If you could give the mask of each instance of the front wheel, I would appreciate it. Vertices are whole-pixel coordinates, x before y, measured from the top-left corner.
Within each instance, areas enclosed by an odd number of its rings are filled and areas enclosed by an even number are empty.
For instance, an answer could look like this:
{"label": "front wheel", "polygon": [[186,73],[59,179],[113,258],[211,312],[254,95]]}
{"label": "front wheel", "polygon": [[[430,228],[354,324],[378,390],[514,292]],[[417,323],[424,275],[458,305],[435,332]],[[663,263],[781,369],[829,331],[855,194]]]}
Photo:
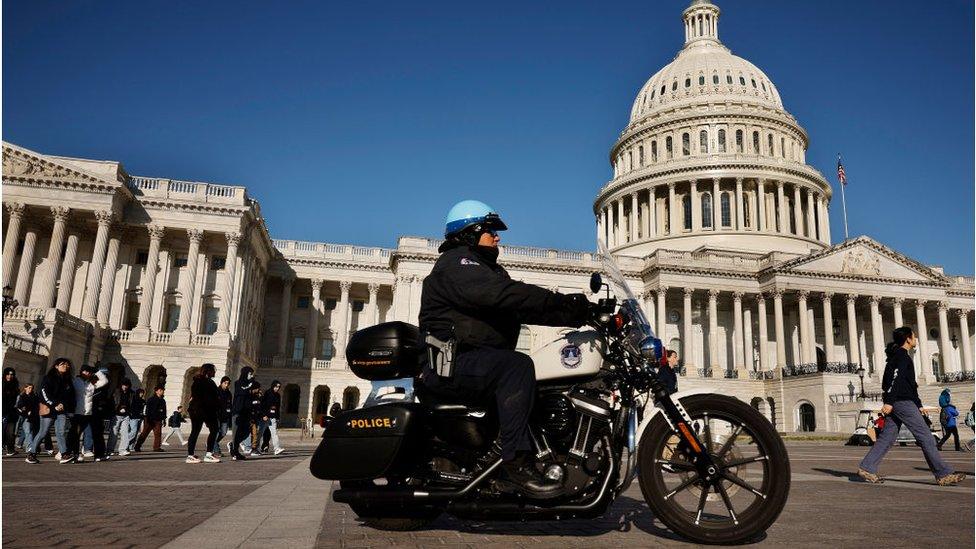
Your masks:
{"label": "front wheel", "polygon": [[753,539],[773,524],[786,504],[790,485],[790,464],[784,444],[769,421],[746,403],[731,397],[711,394],[687,396],[680,402],[691,418],[691,425],[720,470],[717,481],[707,482],[700,478],[686,447],[672,431],[662,414],[657,415],[642,435],[639,450],[639,480],[643,495],[652,513],[674,532],[698,543],[715,544],[737,543]]}

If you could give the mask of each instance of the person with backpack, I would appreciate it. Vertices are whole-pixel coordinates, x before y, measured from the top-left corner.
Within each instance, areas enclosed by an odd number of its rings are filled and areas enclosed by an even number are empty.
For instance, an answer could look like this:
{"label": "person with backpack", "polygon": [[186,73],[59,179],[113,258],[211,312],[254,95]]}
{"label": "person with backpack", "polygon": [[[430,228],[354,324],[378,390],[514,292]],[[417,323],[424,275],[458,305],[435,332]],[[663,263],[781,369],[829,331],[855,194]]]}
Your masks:
{"label": "person with backpack", "polygon": [[168,419],[167,424],[170,429],[170,431],[163,440],[162,445],[168,446],[168,439],[175,434],[181,445],[186,445],[186,441],[183,437],[181,430],[181,425],[186,421],[182,411],[182,406],[179,406]]}
{"label": "person with backpack", "polygon": [[961,451],[960,442],[957,426],[957,418],[959,414],[957,409],[951,402],[951,396],[949,388],[943,390],[939,398],[940,410],[940,423],[944,433],[942,438],[937,444],[938,449],[941,450],[943,445],[950,436],[954,436],[955,451]]}

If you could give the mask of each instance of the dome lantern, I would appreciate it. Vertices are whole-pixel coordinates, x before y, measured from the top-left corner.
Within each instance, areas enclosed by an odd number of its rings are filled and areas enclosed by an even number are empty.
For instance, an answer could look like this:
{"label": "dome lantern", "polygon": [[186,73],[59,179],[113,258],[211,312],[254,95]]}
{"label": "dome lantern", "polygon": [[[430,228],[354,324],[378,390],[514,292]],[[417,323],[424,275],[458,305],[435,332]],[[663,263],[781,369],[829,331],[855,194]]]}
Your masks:
{"label": "dome lantern", "polygon": [[705,41],[718,43],[718,21],[720,13],[720,9],[708,0],[693,0],[691,4],[683,13],[683,18],[685,30],[685,43],[686,47],[692,43]]}

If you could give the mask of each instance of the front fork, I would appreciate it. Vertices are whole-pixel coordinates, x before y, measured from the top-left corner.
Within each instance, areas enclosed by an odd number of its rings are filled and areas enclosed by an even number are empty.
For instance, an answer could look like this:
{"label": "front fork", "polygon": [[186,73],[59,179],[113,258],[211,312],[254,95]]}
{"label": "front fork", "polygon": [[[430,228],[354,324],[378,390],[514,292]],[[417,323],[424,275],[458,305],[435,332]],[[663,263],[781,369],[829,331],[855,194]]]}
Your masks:
{"label": "front fork", "polygon": [[708,445],[703,443],[691,425],[691,419],[678,400],[672,398],[663,384],[653,375],[650,387],[656,405],[661,408],[664,417],[674,433],[684,445],[689,460],[695,467],[700,478],[709,483],[717,479],[720,473],[720,469],[708,450]]}

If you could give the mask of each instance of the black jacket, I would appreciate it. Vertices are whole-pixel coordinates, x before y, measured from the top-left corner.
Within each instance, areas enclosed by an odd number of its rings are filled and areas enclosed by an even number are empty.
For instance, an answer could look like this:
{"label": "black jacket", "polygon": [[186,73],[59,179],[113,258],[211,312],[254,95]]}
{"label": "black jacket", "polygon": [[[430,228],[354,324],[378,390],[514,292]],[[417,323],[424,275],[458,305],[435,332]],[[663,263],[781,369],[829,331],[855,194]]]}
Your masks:
{"label": "black jacket", "polygon": [[130,418],[135,419],[143,419],[145,416],[145,409],[146,403],[145,399],[133,393],[131,401]]}
{"label": "black jacket", "polygon": [[249,410],[251,419],[256,422],[260,422],[264,414],[263,398],[261,394],[255,395],[251,394],[249,401]]}
{"label": "black jacket", "polygon": [[233,410],[232,393],[227,389],[222,389],[218,387],[218,420],[222,422],[229,422],[232,416]]}
{"label": "black jacket", "polygon": [[120,390],[115,409],[115,414],[118,416],[128,417],[133,416],[133,402],[136,397],[134,393],[130,388],[124,391]]}
{"label": "black jacket", "polygon": [[253,373],[253,369],[249,367],[245,366],[241,370],[239,379],[234,384],[234,388],[233,409],[234,413],[240,413],[246,410],[250,401],[250,390],[254,382],[253,378],[248,379],[248,375]]}
{"label": "black jacket", "polygon": [[[15,376],[11,381],[3,380],[2,395],[2,417],[9,420],[14,420],[17,414],[15,405],[20,392],[19,384]],[[7,368],[5,372],[13,369]]]}
{"label": "black jacket", "polygon": [[167,425],[172,428],[177,428],[181,426],[181,424],[185,422],[185,419],[181,413],[175,410],[170,416],[167,421]]}
{"label": "black jacket", "polygon": [[677,390],[677,376],[675,370],[669,366],[662,366],[658,368],[658,377],[665,386],[667,388],[668,394],[674,394]]}
{"label": "black jacket", "polygon": [[276,392],[272,389],[269,388],[264,394],[262,400],[262,407],[264,416],[266,416],[270,419],[274,419],[279,418],[279,416],[281,401],[280,393]]}
{"label": "black jacket", "polygon": [[18,414],[28,420],[33,422],[39,418],[38,412],[39,404],[39,399],[36,393],[34,392],[29,394],[21,393],[17,398],[15,405]]}
{"label": "black jacket", "polygon": [[92,416],[103,419],[111,417],[115,413],[116,405],[114,398],[111,393],[109,384],[95,389],[92,399]]}
{"label": "black jacket", "polygon": [[[60,414],[69,413],[73,413],[76,405],[75,391],[72,377],[70,372],[63,376],[52,369],[42,380],[39,397],[40,400],[50,407],[50,413],[43,417],[55,417]],[[63,404],[64,410],[59,412],[54,409],[57,404]]]}
{"label": "black jacket", "polygon": [[890,342],[886,350],[887,360],[882,380],[882,387],[883,403],[888,404],[905,400],[912,401],[916,406],[921,407],[921,403],[918,393],[913,362],[911,357],[905,349]]}
{"label": "black jacket", "polygon": [[218,412],[219,405],[218,396],[218,388],[211,378],[203,376],[194,377],[191,387],[191,399],[188,406],[188,410],[190,417],[194,418],[209,419],[216,419]]}
{"label": "black jacket", "polygon": [[166,420],[166,404],[165,399],[153,395],[146,401],[145,412],[145,418],[149,421],[162,421]]}
{"label": "black jacket", "polygon": [[590,304],[582,294],[564,295],[511,279],[506,270],[497,263],[495,249],[447,244],[441,247],[444,251],[423,283],[419,321],[421,334],[429,333],[445,341],[456,336],[461,352],[466,348],[488,348],[514,350],[522,324],[579,327],[586,321]]}

